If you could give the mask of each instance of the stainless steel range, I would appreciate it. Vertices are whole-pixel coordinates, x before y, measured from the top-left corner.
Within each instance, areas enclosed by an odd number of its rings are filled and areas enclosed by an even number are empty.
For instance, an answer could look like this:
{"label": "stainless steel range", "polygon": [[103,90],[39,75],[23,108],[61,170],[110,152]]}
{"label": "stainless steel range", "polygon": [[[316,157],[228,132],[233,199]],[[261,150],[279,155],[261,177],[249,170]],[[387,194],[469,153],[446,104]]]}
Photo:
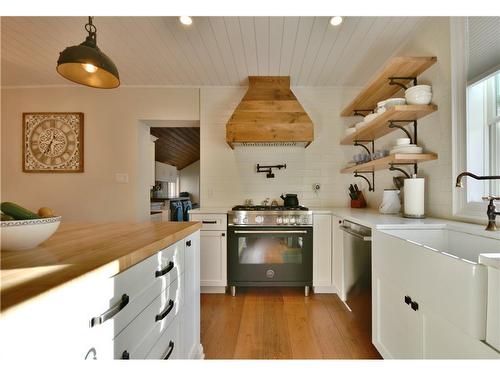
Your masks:
{"label": "stainless steel range", "polygon": [[231,294],[235,295],[237,286],[304,286],[306,297],[312,284],[312,261],[313,241],[312,230],[313,218],[312,213],[306,207],[298,206],[291,207],[277,206],[235,206],[228,214],[228,245],[227,264],[228,284],[231,290]]}

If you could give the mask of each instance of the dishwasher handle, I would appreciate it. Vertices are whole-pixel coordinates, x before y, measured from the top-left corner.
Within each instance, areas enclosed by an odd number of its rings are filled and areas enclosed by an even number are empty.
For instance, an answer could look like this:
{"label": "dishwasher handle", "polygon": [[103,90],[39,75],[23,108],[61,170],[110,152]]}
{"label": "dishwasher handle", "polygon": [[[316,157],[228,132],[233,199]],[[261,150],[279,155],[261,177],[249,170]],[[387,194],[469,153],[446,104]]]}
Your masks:
{"label": "dishwasher handle", "polygon": [[349,227],[342,225],[340,225],[340,229],[345,232],[349,234],[366,242],[371,242],[372,238],[371,236],[365,236],[355,231],[354,231]]}

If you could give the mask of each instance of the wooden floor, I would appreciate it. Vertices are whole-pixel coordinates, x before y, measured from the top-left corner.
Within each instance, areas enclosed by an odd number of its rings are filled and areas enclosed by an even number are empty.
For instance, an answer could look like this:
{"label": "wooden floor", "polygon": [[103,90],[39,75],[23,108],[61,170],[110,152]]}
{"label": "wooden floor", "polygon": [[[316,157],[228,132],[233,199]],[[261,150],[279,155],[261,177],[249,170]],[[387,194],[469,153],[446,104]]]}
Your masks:
{"label": "wooden floor", "polygon": [[369,319],[356,319],[335,294],[312,294],[308,297],[304,297],[303,288],[238,288],[236,297],[220,294],[201,294],[201,337],[206,359],[373,359],[382,358],[371,343]]}

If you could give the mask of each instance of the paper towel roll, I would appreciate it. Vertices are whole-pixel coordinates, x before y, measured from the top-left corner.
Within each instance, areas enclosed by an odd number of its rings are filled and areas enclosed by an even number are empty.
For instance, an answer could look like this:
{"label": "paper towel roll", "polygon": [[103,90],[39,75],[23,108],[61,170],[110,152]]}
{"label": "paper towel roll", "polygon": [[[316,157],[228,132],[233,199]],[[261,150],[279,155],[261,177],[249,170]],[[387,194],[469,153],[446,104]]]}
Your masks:
{"label": "paper towel roll", "polygon": [[420,217],[424,216],[425,178],[408,178],[404,180],[404,214],[413,217]]}

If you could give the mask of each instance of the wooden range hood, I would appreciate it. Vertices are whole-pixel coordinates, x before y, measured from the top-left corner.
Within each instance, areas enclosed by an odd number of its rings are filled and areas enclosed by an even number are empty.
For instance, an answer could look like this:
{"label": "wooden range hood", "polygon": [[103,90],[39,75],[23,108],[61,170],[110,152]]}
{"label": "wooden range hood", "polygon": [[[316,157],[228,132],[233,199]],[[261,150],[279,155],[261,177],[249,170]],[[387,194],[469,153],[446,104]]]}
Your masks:
{"label": "wooden range hood", "polygon": [[236,145],[251,146],[291,146],[302,145],[306,147],[314,140],[314,127],[312,121],[290,89],[290,76],[249,76],[249,86],[248,90],[226,125],[226,141],[233,150]]}

